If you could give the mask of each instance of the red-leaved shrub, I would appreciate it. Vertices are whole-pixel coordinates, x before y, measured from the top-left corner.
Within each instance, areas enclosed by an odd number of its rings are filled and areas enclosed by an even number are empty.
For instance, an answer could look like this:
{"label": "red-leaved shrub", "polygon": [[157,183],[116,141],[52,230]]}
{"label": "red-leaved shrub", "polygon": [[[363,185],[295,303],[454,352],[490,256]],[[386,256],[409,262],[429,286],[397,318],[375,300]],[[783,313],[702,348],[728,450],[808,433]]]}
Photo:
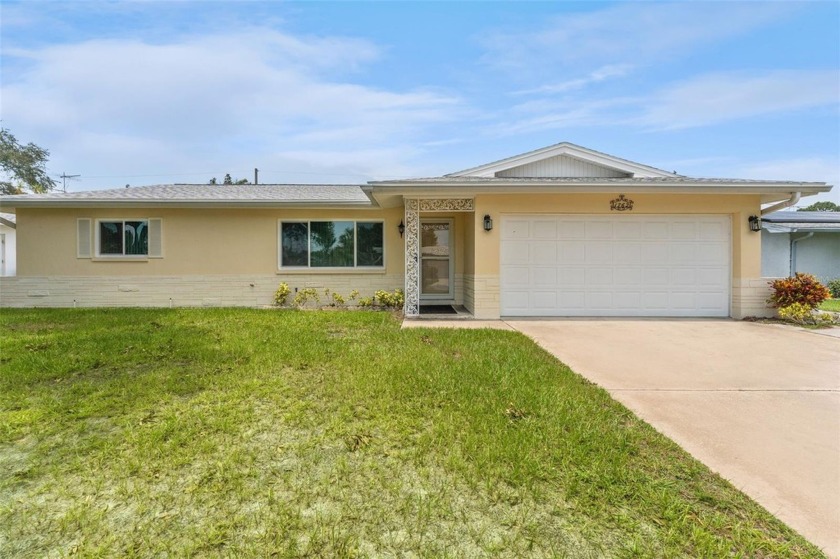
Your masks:
{"label": "red-leaved shrub", "polygon": [[831,297],[831,292],[812,275],[803,273],[796,273],[794,277],[778,279],[769,283],[774,291],[767,301],[772,307],[781,308],[797,303],[806,305],[812,309],[816,308],[825,300]]}

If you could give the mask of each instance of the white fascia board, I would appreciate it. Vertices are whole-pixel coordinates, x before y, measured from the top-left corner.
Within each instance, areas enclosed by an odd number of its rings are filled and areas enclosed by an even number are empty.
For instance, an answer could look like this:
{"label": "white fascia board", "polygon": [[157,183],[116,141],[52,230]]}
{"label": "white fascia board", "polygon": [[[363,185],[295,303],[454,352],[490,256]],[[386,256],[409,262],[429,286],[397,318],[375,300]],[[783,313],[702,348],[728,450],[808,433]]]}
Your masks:
{"label": "white fascia board", "polygon": [[258,209],[378,209],[374,201],[360,201],[356,202],[334,201],[267,202],[238,201],[179,200],[175,201],[155,200],[88,200],[23,200],[11,203],[14,205],[4,205],[4,210],[8,208],[155,208],[191,208],[236,209],[241,208]]}
{"label": "white fascia board", "polygon": [[718,185],[681,183],[677,184],[626,184],[604,183],[582,185],[578,184],[524,185],[520,184],[506,185],[493,184],[463,185],[430,185],[426,184],[406,185],[396,185],[392,187],[377,187],[372,191],[377,200],[383,200],[387,197],[397,195],[407,198],[445,198],[472,197],[482,194],[590,194],[614,193],[637,194],[697,194],[730,195],[747,194],[761,196],[761,204],[788,199],[793,188],[804,196],[812,195],[830,190],[829,186],[818,187],[814,186],[804,187],[800,185],[760,185],[726,184]]}
{"label": "white fascia board", "polygon": [[564,192],[585,192],[594,188],[604,188],[636,192],[642,189],[650,189],[661,191],[669,189],[680,190],[686,189],[716,191],[727,189],[742,189],[746,192],[798,192],[813,194],[830,191],[833,186],[822,183],[739,181],[726,182],[722,181],[716,182],[683,180],[671,182],[660,181],[650,182],[639,181],[626,183],[594,179],[585,182],[532,179],[527,182],[514,180],[510,182],[494,179],[486,181],[478,181],[460,182],[456,179],[450,182],[434,182],[406,180],[392,183],[384,182],[373,185],[372,190],[373,194],[384,193],[398,193],[408,195],[420,191],[474,192],[478,189],[489,192],[495,192],[508,189],[511,193],[545,191],[545,189],[560,190]]}

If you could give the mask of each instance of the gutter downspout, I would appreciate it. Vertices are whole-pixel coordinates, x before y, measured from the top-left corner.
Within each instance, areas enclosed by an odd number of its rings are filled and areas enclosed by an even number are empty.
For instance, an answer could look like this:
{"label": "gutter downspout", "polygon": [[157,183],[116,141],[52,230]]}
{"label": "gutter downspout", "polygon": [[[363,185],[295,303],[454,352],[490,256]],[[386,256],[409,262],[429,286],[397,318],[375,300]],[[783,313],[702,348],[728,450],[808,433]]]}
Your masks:
{"label": "gutter downspout", "polygon": [[778,203],[768,207],[761,210],[761,217],[769,213],[789,207],[795,204],[800,200],[801,196],[801,192],[793,192],[788,200]]}
{"label": "gutter downspout", "polygon": [[810,232],[804,236],[794,239],[791,233],[790,248],[790,277],[794,276],[796,272],[796,253],[797,243],[804,240],[808,239],[814,236],[814,232]]}

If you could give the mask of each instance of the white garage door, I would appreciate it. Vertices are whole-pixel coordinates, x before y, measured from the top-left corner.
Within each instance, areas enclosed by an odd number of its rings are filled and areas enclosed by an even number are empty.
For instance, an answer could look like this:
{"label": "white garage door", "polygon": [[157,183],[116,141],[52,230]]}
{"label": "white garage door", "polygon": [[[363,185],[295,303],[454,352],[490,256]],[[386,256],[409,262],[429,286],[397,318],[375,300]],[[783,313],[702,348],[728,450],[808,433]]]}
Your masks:
{"label": "white garage door", "polygon": [[591,216],[551,215],[506,215],[501,219],[501,312],[503,316],[665,316],[724,317],[729,315],[730,273],[730,220],[728,216],[650,216],[628,215]]}

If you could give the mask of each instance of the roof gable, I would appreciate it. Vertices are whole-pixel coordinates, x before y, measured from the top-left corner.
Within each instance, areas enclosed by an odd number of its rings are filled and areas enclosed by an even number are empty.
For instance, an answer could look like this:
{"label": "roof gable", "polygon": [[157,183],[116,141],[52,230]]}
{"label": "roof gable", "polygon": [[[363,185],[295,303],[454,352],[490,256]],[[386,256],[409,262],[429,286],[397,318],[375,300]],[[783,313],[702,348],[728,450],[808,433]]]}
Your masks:
{"label": "roof gable", "polygon": [[496,177],[519,178],[581,177],[594,178],[631,178],[633,174],[626,171],[593,163],[567,155],[559,155],[494,172]]}
{"label": "roof gable", "polygon": [[647,178],[680,176],[669,172],[592,150],[567,142],[557,144],[476,167],[445,175],[449,177],[477,177],[488,178],[499,177],[570,178],[590,177],[613,178]]}

